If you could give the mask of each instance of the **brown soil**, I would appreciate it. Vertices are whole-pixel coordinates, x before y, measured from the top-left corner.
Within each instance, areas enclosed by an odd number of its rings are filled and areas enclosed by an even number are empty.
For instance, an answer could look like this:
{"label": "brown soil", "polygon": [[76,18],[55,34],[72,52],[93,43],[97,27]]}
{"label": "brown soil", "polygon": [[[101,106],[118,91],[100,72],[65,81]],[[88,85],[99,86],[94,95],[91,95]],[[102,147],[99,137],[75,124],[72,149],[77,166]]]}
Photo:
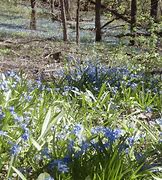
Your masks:
{"label": "brown soil", "polygon": [[51,40],[35,39],[29,39],[25,38],[27,39],[1,39],[0,42],[0,71],[3,72],[10,70],[17,71],[21,71],[28,75],[29,77],[33,78],[37,77],[41,75],[44,78],[49,78],[57,76],[57,72],[63,68],[65,63],[65,59],[71,54],[75,56],[79,55],[77,46],[73,43],[57,42]]}

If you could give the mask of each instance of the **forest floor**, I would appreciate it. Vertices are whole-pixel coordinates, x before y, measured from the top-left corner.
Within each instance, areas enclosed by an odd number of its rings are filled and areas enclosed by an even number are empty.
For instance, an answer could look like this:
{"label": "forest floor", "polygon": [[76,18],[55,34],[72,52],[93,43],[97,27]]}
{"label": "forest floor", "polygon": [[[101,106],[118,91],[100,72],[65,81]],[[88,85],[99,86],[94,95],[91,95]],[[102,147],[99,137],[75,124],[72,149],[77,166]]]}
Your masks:
{"label": "forest floor", "polygon": [[31,77],[37,77],[43,74],[47,77],[49,77],[54,73],[60,69],[61,70],[64,65],[63,65],[65,57],[67,57],[69,53],[70,54],[76,54],[77,48],[74,43],[71,47],[70,43],[57,42],[49,41],[50,40],[24,38],[22,39],[16,39],[10,38],[12,39],[7,39],[0,42],[0,71],[4,72],[4,71],[8,70],[21,71],[27,74]]}
{"label": "forest floor", "polygon": [[[29,26],[30,26],[30,15],[31,11],[29,5],[24,6],[23,4],[15,6],[8,3],[4,3],[0,2],[0,7],[1,11],[0,18],[0,71],[4,72],[7,70],[20,71],[25,72],[28,76],[33,77],[37,77],[44,72],[48,76],[56,70],[63,68],[63,62],[65,58],[68,54],[72,54],[76,52],[77,46],[73,43],[65,43],[52,37],[53,33],[52,34],[54,24],[52,24],[50,20],[46,16],[46,22],[43,22],[43,19],[37,23],[37,30],[31,30]],[[38,11],[39,16],[42,16],[43,12],[39,8]],[[58,23],[56,21],[55,25]],[[48,27],[43,27],[45,25]],[[50,25],[52,26],[50,30]],[[59,24],[58,27],[59,30]],[[50,38],[50,40],[47,39]]]}
{"label": "forest floor", "polygon": [[55,13],[58,19],[52,22],[49,12],[49,7],[38,3],[36,10],[35,25],[35,29],[32,29],[31,24],[33,20],[33,17],[29,3],[23,3],[15,5],[5,2],[0,2],[0,11],[1,9],[0,18],[0,71],[3,72],[7,70],[21,71],[26,73],[31,77],[37,77],[43,74],[46,77],[56,76],[55,72],[60,70],[64,67],[64,63],[66,59],[71,58],[77,59],[78,58],[82,61],[88,59],[92,60],[97,58],[104,59],[104,63],[108,59],[108,55],[110,51],[110,46],[116,45],[117,39],[107,35],[107,42],[99,43],[100,44],[94,43],[95,32],[93,31],[94,27],[94,16],[92,12],[90,16],[87,12],[81,12],[81,20],[80,24],[81,28],[80,37],[81,35],[81,41],[80,46],[77,46],[75,42],[75,21],[68,21],[68,29],[69,41],[65,43],[62,40],[62,26],[59,20],[59,11],[56,9]]}
{"label": "forest floor", "polygon": [[[7,70],[21,71],[26,73],[31,77],[37,77],[42,74],[48,77],[56,73],[54,72],[63,69],[65,59],[69,56],[73,56],[76,58],[80,57],[84,55],[85,59],[88,52],[82,50],[74,43],[75,39],[75,22],[71,21],[68,22],[68,31],[70,40],[66,44],[62,40],[62,30],[61,23],[59,19],[54,22],[51,21],[48,8],[44,5],[38,4],[36,11],[36,29],[32,29],[31,24],[32,18],[33,18],[29,3],[23,3],[15,5],[5,1],[0,3],[0,11],[1,9],[0,18],[0,71],[3,72]],[[94,37],[94,32],[90,30],[86,31],[83,30],[81,37],[83,41],[90,41],[91,37],[95,38]],[[94,25],[93,19],[85,22],[85,24],[83,20],[82,23],[83,29],[88,28],[93,29]],[[56,8],[56,16],[60,13]],[[86,25],[87,23],[89,23],[87,28]],[[85,43],[83,46],[85,47]],[[89,46],[90,44],[86,45]]]}

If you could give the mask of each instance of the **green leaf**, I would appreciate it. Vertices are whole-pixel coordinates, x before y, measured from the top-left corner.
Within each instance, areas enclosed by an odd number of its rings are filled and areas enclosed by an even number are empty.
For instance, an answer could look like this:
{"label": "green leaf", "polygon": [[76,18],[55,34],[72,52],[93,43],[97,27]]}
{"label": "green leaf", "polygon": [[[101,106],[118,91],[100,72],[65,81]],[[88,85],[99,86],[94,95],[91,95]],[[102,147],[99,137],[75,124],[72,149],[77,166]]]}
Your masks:
{"label": "green leaf", "polygon": [[156,180],[162,180],[162,178],[160,178],[154,175],[151,176]]}
{"label": "green leaf", "polygon": [[48,173],[44,172],[46,173],[42,173],[38,176],[37,180],[44,180],[51,177]]}
{"label": "green leaf", "polygon": [[12,166],[12,168],[22,180],[27,180],[25,177],[19,170]]}
{"label": "green leaf", "polygon": [[99,92],[98,99],[97,97],[98,101],[104,93],[104,92],[106,88],[106,83],[103,83],[103,84]]}
{"label": "green leaf", "polygon": [[135,120],[149,133],[152,138],[153,139],[155,139],[153,140],[157,142],[158,139],[157,138],[154,133],[155,132],[152,132],[150,128],[141,121],[137,119]]}
{"label": "green leaf", "polygon": [[30,139],[32,143],[39,152],[41,150],[41,146],[39,145],[37,141],[36,141],[31,137]]}
{"label": "green leaf", "polygon": [[11,95],[12,91],[10,90],[4,93],[4,94],[6,98],[5,100],[6,104],[5,102],[5,107],[7,107],[8,103],[11,98]]}
{"label": "green leaf", "polygon": [[96,99],[92,92],[88,90],[86,90],[86,94],[95,102],[96,102]]}
{"label": "green leaf", "polygon": [[88,176],[84,179],[87,180],[91,180],[90,176]]}
{"label": "green leaf", "polygon": [[47,113],[43,123],[40,137],[38,138],[39,140],[44,136],[50,121],[51,117],[51,109],[50,107]]}

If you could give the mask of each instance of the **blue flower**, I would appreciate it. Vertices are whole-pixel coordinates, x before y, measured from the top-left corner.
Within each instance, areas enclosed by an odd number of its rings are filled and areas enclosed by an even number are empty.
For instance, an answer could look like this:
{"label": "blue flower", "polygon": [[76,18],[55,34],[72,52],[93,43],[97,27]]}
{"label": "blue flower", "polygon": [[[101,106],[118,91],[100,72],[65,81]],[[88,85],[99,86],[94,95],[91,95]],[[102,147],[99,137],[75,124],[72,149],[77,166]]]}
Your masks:
{"label": "blue flower", "polygon": [[0,83],[0,89],[5,92],[7,92],[9,90],[8,87],[8,82],[4,80],[4,81]]}
{"label": "blue flower", "polygon": [[134,90],[137,88],[137,84],[135,83],[131,83],[130,87]]}
{"label": "blue flower", "polygon": [[45,147],[43,150],[42,148],[41,155],[47,157],[45,158],[50,158],[50,152],[48,148],[49,147]]}
{"label": "blue flower", "polygon": [[21,138],[25,141],[27,141],[29,138],[29,133],[28,132],[24,132],[26,133],[22,134]]}
{"label": "blue flower", "polygon": [[21,127],[25,132],[28,132],[29,130],[27,126],[27,124],[23,123],[22,122]]}
{"label": "blue flower", "polygon": [[127,139],[128,141],[129,146],[133,146],[134,142],[134,137],[130,137]]}
{"label": "blue flower", "polygon": [[24,95],[24,99],[29,102],[31,101],[33,97],[29,95]]}
{"label": "blue flower", "polygon": [[13,71],[9,71],[9,69],[6,73],[6,76],[13,77],[17,74]]}
{"label": "blue flower", "polygon": [[84,130],[84,129],[83,125],[80,124],[76,124],[73,129],[72,133],[78,138],[79,143],[80,143],[85,139],[84,132],[83,134]]}
{"label": "blue flower", "polygon": [[135,158],[137,162],[144,162],[145,158],[146,158],[143,154],[138,152],[134,152]]}
{"label": "blue flower", "polygon": [[119,152],[125,151],[127,154],[129,150],[128,148],[130,147],[125,143],[125,142],[119,145],[119,150],[118,148]]}
{"label": "blue flower", "polygon": [[0,108],[0,120],[2,120],[5,116],[5,115]]}
{"label": "blue flower", "polygon": [[5,131],[0,130],[0,136],[6,136],[7,134],[7,132]]}
{"label": "blue flower", "polygon": [[68,166],[62,161],[58,161],[58,166],[57,164],[58,170],[59,172],[64,173],[68,172],[69,170]]}
{"label": "blue flower", "polygon": [[49,163],[48,167],[51,171],[54,167],[57,167],[58,171],[62,173],[65,173],[69,171],[69,169],[67,165],[64,161],[60,160],[53,160]]}
{"label": "blue flower", "polygon": [[52,160],[48,165],[48,169],[51,170],[57,165],[57,164],[56,160]]}
{"label": "blue flower", "polygon": [[76,135],[80,133],[80,132],[83,128],[84,127],[80,124],[76,124],[73,129],[73,130],[72,134],[73,133]]}
{"label": "blue flower", "polygon": [[74,152],[74,141],[72,140],[70,140],[68,146],[68,151],[72,152],[70,153]]}
{"label": "blue flower", "polygon": [[97,67],[93,65],[90,64],[87,68],[85,72],[87,75],[89,81],[92,82],[93,82],[97,80]]}
{"label": "blue flower", "polygon": [[83,153],[87,151],[90,146],[90,144],[84,141],[83,141],[81,146],[81,150]]}
{"label": "blue flower", "polygon": [[64,86],[64,92],[69,92],[72,88],[69,86]]}
{"label": "blue flower", "polygon": [[105,129],[105,127],[101,126],[95,126],[97,127],[92,127],[91,129],[91,133],[94,134],[96,134],[103,133]]}
{"label": "blue flower", "polygon": [[147,113],[151,113],[152,112],[152,108],[150,107],[146,107],[146,111]]}
{"label": "blue flower", "polygon": [[113,142],[117,139],[122,135],[122,133],[121,129],[118,129],[112,130],[108,128],[105,128],[105,132],[104,133],[105,137],[109,139],[111,143],[112,142]]}
{"label": "blue flower", "polygon": [[51,88],[50,87],[46,87],[46,89],[49,93],[51,90]]}
{"label": "blue flower", "polygon": [[19,116],[15,114],[14,113],[14,118],[15,122],[22,123],[23,119],[23,117]]}
{"label": "blue flower", "polygon": [[14,106],[10,106],[9,109],[10,112],[13,116],[15,114],[15,110]]}
{"label": "blue flower", "polygon": [[68,156],[66,156],[61,160],[65,163],[67,163],[71,162],[71,160],[70,156],[66,155]]}
{"label": "blue flower", "polygon": [[21,149],[21,148],[18,144],[14,144],[11,149],[11,154],[14,155],[18,155],[20,153]]}

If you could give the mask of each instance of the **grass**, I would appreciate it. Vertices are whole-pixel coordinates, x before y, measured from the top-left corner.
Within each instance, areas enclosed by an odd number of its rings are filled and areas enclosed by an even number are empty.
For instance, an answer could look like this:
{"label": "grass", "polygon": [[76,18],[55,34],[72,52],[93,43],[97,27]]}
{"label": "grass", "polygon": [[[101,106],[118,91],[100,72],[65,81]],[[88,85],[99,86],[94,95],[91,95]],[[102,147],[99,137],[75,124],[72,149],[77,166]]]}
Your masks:
{"label": "grass", "polygon": [[69,61],[64,72],[59,74],[61,77],[54,82],[44,82],[39,79],[35,81],[28,80],[26,76],[9,71],[5,73],[1,73],[0,92],[0,151],[1,155],[0,160],[0,177],[3,179],[54,179],[74,179],[110,180],[156,179],[162,178],[161,167],[162,157],[161,128],[161,111],[162,107],[161,94],[161,82],[159,77],[146,76],[141,67],[120,67],[113,68],[91,63],[79,64],[79,62]]}
{"label": "grass", "polygon": [[0,49],[0,55],[5,55],[10,53],[10,49],[8,48],[3,48],[5,49]]}

